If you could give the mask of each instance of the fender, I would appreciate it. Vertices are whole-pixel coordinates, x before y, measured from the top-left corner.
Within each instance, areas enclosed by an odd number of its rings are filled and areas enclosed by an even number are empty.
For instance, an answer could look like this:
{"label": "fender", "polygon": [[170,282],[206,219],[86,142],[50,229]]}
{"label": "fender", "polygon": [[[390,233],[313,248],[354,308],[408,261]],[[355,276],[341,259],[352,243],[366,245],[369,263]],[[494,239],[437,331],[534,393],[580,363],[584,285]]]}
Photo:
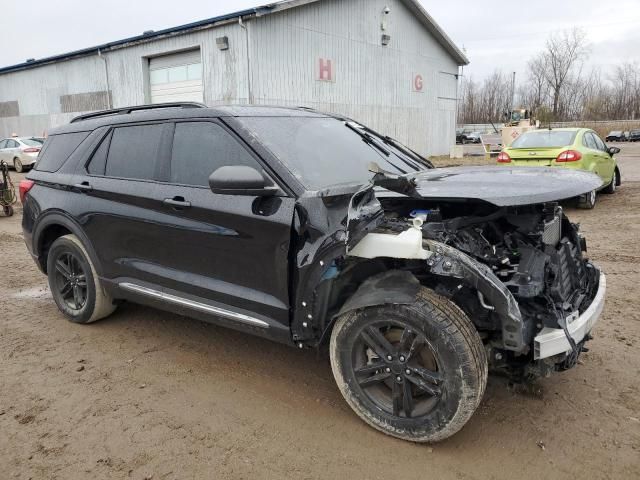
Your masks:
{"label": "fender", "polygon": [[378,305],[399,304],[411,304],[415,302],[421,285],[417,278],[409,271],[397,270],[389,270],[373,276],[363,282],[352,296],[347,300],[339,311],[333,316],[335,318],[347,312],[359,309]]}
{"label": "fender", "polygon": [[42,242],[42,236],[49,226],[62,226],[78,237],[86,249],[97,272],[100,278],[102,270],[101,263],[88,237],[82,228],[72,217],[61,211],[55,210],[42,213],[38,218],[33,231],[32,240],[32,245],[33,251],[37,257],[37,261],[44,273],[46,270],[46,259],[43,259],[41,254]]}

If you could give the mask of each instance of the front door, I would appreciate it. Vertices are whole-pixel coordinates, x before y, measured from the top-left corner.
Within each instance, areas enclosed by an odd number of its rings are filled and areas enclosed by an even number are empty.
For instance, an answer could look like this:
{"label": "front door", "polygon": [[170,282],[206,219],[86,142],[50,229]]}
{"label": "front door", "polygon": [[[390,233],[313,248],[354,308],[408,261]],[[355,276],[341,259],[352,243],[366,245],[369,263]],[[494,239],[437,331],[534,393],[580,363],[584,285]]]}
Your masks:
{"label": "front door", "polygon": [[615,162],[614,160],[607,150],[607,147],[605,143],[596,133],[592,132],[598,152],[598,173],[606,184],[610,183],[613,178],[615,166]]}
{"label": "front door", "polygon": [[165,182],[159,185],[157,200],[163,214],[159,218],[163,234],[154,247],[159,249],[160,266],[163,285],[168,293],[179,296],[187,295],[192,299],[205,299],[234,311],[250,312],[277,322],[279,329],[288,330],[289,322],[288,257],[295,199],[285,196],[261,197],[214,194],[209,188],[208,177],[220,166],[239,165],[250,166],[268,176],[259,158],[231,131],[223,124],[212,120],[177,122],[168,167]]}

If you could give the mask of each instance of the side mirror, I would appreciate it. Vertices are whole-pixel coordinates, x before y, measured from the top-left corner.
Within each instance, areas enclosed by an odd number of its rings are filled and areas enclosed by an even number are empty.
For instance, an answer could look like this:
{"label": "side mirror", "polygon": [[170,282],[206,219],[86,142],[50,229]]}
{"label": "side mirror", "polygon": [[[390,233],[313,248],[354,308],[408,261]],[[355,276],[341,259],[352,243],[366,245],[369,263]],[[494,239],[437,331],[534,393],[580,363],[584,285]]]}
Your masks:
{"label": "side mirror", "polygon": [[269,196],[276,195],[280,190],[276,187],[258,171],[252,167],[235,165],[220,167],[211,174],[209,178],[209,185],[213,193],[229,195],[252,196]]}
{"label": "side mirror", "polygon": [[610,156],[612,156],[621,152],[620,148],[616,147],[608,147],[607,152],[608,152]]}

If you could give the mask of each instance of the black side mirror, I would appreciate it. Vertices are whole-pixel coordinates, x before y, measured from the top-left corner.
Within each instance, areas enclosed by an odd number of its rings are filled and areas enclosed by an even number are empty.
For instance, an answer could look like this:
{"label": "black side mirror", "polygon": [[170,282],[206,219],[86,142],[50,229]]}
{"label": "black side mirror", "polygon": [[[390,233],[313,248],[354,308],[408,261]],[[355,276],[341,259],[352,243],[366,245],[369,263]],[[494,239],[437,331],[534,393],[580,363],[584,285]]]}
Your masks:
{"label": "black side mirror", "polygon": [[620,148],[616,147],[608,147],[607,152],[608,152],[610,156],[612,156],[621,152]]}
{"label": "black side mirror", "polygon": [[280,190],[271,183],[262,173],[251,167],[237,165],[220,167],[211,174],[209,178],[209,186],[214,193],[230,195],[251,196],[269,196],[276,195]]}

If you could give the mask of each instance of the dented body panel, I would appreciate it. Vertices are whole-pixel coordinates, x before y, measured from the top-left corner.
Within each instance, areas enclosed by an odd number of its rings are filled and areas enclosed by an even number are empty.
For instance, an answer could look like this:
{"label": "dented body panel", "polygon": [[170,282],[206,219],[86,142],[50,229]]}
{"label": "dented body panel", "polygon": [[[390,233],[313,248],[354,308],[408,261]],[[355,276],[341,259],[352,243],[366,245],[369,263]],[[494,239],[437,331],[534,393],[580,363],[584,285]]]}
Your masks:
{"label": "dented body panel", "polygon": [[[378,304],[406,302],[414,284],[427,285],[460,305],[486,338],[487,347],[501,353],[497,357],[510,359],[502,365],[530,375],[539,371],[540,356],[533,357],[534,337],[541,332],[548,338],[562,332],[565,318],[581,314],[588,308],[598,289],[599,270],[581,257],[586,246],[575,225],[568,221],[556,201],[591,191],[599,181],[589,173],[528,169],[522,174],[516,169],[481,169],[469,168],[432,170],[415,175],[397,176],[372,168],[376,173],[371,183],[350,194],[348,188],[329,189],[299,199],[296,227],[296,284],[292,324],[294,339],[300,346],[316,345],[324,339],[336,316],[346,311]],[[378,278],[397,278],[398,282],[394,296],[375,287]],[[588,332],[570,346],[577,359]],[[570,262],[580,262],[580,271],[571,271]],[[570,353],[562,352],[552,362],[559,362]],[[559,280],[571,276],[570,287]],[[490,188],[482,185],[489,178]]]}

